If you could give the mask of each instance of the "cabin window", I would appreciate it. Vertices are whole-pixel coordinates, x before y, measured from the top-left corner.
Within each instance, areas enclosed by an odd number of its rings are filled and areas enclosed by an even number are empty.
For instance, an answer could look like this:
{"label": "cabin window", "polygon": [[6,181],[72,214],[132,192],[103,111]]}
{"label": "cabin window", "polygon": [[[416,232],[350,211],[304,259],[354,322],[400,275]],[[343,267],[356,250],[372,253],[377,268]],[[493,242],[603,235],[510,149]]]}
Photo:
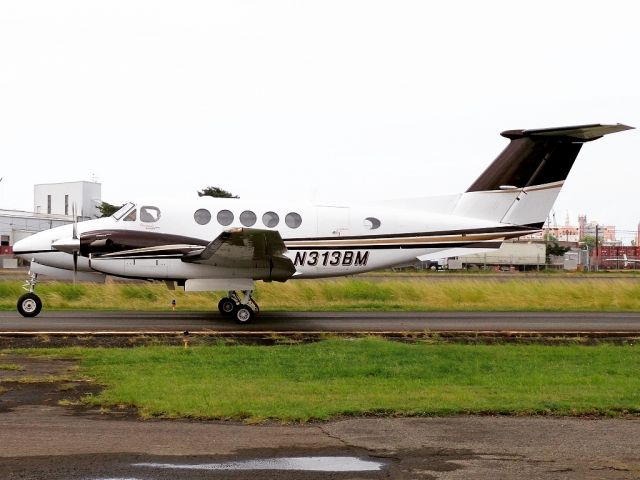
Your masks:
{"label": "cabin window", "polygon": [[363,222],[364,227],[371,230],[378,229],[381,225],[381,221],[378,219],[374,217],[367,217]]}
{"label": "cabin window", "polygon": [[285,222],[287,226],[293,229],[297,228],[301,225],[302,221],[302,220],[301,216],[297,213],[293,212],[287,214],[285,218]]}
{"label": "cabin window", "polygon": [[140,209],[140,221],[145,222],[151,223],[156,222],[160,219],[161,215],[160,211],[157,207],[151,206],[141,206]]}
{"label": "cabin window", "polygon": [[265,226],[269,228],[273,228],[277,226],[279,222],[279,216],[274,212],[270,211],[265,213],[262,217],[262,221]]}
{"label": "cabin window", "polygon": [[220,210],[217,215],[217,219],[218,223],[224,226],[227,226],[231,224],[234,220],[234,216],[232,212],[228,210]]}
{"label": "cabin window", "polygon": [[257,218],[255,213],[247,210],[248,211],[243,211],[240,215],[240,221],[244,226],[249,227],[253,226],[256,222]]}
{"label": "cabin window", "polygon": [[211,220],[211,213],[206,209],[198,209],[194,214],[194,220],[200,225],[204,225],[208,224]]}
{"label": "cabin window", "polygon": [[124,217],[123,221],[136,221],[137,219],[137,210],[135,209],[134,208],[131,212]]}

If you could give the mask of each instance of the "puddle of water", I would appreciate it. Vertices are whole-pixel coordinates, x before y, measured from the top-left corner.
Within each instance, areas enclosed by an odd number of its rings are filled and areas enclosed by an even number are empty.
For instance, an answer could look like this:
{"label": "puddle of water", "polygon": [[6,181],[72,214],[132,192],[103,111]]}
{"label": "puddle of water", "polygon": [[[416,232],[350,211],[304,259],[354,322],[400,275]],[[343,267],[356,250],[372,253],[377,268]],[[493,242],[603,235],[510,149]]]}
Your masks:
{"label": "puddle of water", "polygon": [[382,469],[384,463],[360,459],[356,457],[286,457],[267,459],[259,459],[229,462],[188,464],[154,463],[137,463],[132,466],[162,469],[209,470],[287,470],[333,472],[353,472],[378,471]]}

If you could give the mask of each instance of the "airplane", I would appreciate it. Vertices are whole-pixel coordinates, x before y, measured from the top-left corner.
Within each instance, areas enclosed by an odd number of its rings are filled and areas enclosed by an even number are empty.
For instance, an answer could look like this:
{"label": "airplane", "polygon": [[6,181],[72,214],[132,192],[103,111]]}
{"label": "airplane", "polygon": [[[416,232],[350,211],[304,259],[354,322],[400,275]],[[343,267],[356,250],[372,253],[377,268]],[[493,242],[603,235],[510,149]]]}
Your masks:
{"label": "airplane", "polygon": [[101,281],[108,275],[123,278],[164,281],[170,289],[178,287],[188,291],[228,292],[218,303],[219,312],[241,324],[250,323],[260,310],[253,297],[256,281],[266,282],[343,276],[408,264],[435,254],[442,258],[449,251],[473,251],[499,248],[503,241],[540,230],[584,143],[598,139],[605,135],[634,128],[621,124],[591,124],[568,127],[504,131],[501,135],[509,140],[507,146],[463,194],[372,202],[353,205],[273,205],[264,200],[253,202],[235,198],[200,197],[184,202],[171,201],[127,203],[111,216],[79,222],[39,232],[14,244],[14,254],[31,262],[29,277],[24,286],[28,292],[18,299],[17,310],[25,317],[37,317],[43,306],[35,291],[39,274],[60,278]]}
{"label": "airplane", "polygon": [[622,258],[608,258],[603,260],[606,262],[613,261],[617,262],[622,261],[624,262],[624,268],[626,268],[630,265],[634,264],[635,263],[640,263],[640,260],[634,259],[628,259],[627,255],[625,254],[624,253]]}

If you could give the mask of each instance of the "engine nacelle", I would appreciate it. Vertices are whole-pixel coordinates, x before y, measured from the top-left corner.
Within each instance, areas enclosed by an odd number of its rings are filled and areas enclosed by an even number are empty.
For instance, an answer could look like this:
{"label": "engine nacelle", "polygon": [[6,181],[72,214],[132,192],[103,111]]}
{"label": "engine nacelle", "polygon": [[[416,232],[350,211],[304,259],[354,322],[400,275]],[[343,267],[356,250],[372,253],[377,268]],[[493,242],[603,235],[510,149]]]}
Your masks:
{"label": "engine nacelle", "polygon": [[270,281],[284,281],[292,276],[290,263],[283,259],[274,258],[272,262],[263,261],[257,262],[252,262],[251,266],[241,268],[237,267],[184,262],[179,258],[143,258],[109,257],[91,256],[89,260],[90,267],[95,271],[110,275],[131,278],[167,280],[226,278],[231,279],[235,278]]}

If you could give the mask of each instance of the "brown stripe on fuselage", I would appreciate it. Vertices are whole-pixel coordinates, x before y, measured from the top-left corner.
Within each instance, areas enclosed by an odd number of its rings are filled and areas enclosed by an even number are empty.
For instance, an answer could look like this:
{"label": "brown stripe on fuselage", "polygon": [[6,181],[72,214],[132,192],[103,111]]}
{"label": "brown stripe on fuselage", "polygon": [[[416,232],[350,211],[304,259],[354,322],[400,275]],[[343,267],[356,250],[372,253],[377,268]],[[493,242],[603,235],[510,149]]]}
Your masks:
{"label": "brown stripe on fuselage", "polygon": [[[462,247],[474,244],[498,243],[507,238],[514,238],[539,230],[529,226],[505,226],[492,229],[486,228],[470,230],[458,230],[434,232],[406,233],[363,236],[299,238],[284,241],[287,248],[295,250],[306,249],[343,249],[426,248],[450,248],[458,246]],[[198,246],[208,246],[212,240],[163,233],[134,230],[100,230],[81,233],[81,252],[83,256],[114,253],[143,248],[181,245]]]}
{"label": "brown stripe on fuselage", "polygon": [[[399,244],[407,245],[418,244],[443,243],[455,243],[459,242],[466,243],[501,239],[510,234],[515,235],[515,232],[501,232],[492,234],[470,235],[448,236],[437,237],[425,236],[410,238],[387,238],[371,239],[353,240],[346,237],[343,239],[337,238],[328,240],[285,242],[287,247],[295,247],[320,245],[329,246],[333,245],[338,246],[360,246],[364,247],[369,246],[389,245],[391,246]],[[516,235],[522,235],[521,232]]]}

